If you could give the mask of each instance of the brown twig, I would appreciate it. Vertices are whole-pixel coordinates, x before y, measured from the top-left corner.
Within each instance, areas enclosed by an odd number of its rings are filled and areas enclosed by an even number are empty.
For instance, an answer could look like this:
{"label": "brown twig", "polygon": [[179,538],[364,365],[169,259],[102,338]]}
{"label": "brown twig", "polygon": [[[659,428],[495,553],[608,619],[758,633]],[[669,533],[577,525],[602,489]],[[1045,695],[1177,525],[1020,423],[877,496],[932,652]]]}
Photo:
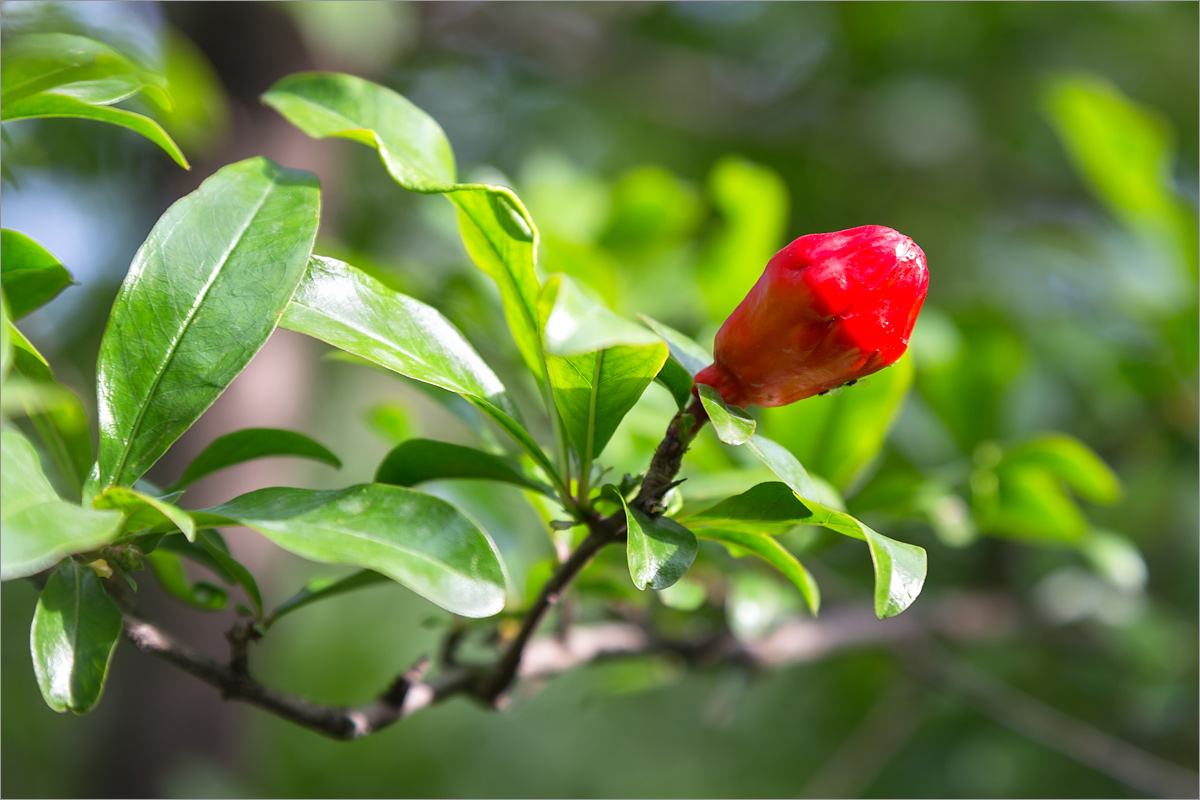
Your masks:
{"label": "brown twig", "polygon": [[[620,539],[626,529],[623,511],[605,518],[594,515],[587,522],[589,534],[547,582],[523,620],[520,629],[492,670],[482,675],[476,689],[477,697],[494,706],[498,704],[517,676],[525,649],[550,609],[557,605],[566,589],[579,573],[602,548]],[[673,486],[689,444],[708,417],[700,401],[697,397],[686,411],[675,415],[652,459],[638,493],[631,505],[648,514],[661,513],[663,497]]]}
{"label": "brown twig", "polygon": [[[762,639],[741,641],[724,630],[696,638],[673,640],[660,637],[640,624],[625,622],[574,626],[564,633],[528,640],[517,650],[506,651],[521,654],[511,675],[481,667],[453,667],[433,678],[425,677],[429,663],[425,658],[399,677],[374,701],[359,707],[326,706],[268,688],[246,673],[194,652],[152,624],[127,614],[125,618],[125,635],[138,649],[155,656],[220,690],[225,699],[248,703],[334,739],[351,740],[375,733],[424,708],[457,695],[488,700],[502,677],[508,679],[503,688],[519,677],[527,679],[552,677],[600,660],[666,653],[696,667],[730,664],[776,667],[813,661],[842,650],[904,640],[926,633],[930,629],[911,620],[902,626],[880,623],[866,607],[829,612],[822,619],[800,618],[786,622]],[[969,638],[1005,630],[1005,626],[961,624],[944,627],[936,614],[931,616],[933,629]],[[965,602],[954,598],[952,613],[960,616]],[[999,615],[1007,606],[997,605]]]}
{"label": "brown twig", "polygon": [[378,731],[429,705],[461,692],[471,674],[453,670],[428,682],[422,680],[424,663],[399,676],[378,699],[361,707],[351,708],[321,705],[265,687],[248,674],[191,651],[155,626],[127,615],[124,622],[126,637],[140,650],[160,658],[220,690],[225,699],[249,703],[285,719],[335,739],[346,740],[356,739]]}
{"label": "brown twig", "polygon": [[624,526],[611,516],[605,519],[595,518],[588,522],[589,534],[545,584],[534,603],[526,614],[517,633],[493,668],[482,674],[476,685],[475,694],[487,703],[497,705],[516,677],[526,647],[549,610],[559,602],[564,591],[579,573],[601,549],[619,538]]}
{"label": "brown twig", "polygon": [[[496,708],[521,671],[527,648],[548,612],[558,603],[571,583],[596,554],[607,545],[620,540],[625,530],[623,512],[604,518],[594,514],[587,522],[588,536],[556,570],[526,614],[516,635],[491,667],[463,667],[454,663],[455,641],[453,635],[446,649],[448,670],[436,680],[424,681],[426,662],[400,676],[374,703],[356,709],[322,706],[268,689],[249,676],[248,645],[259,637],[250,625],[235,626],[227,635],[232,653],[229,666],[193,653],[154,626],[127,615],[125,635],[140,649],[155,655],[220,689],[225,698],[244,701],[336,739],[355,739],[376,731],[452,694],[466,693]],[[686,412],[675,415],[651,462],[633,505],[647,513],[660,513],[663,496],[672,487],[688,445],[707,417],[698,398]],[[569,647],[571,629],[559,633],[559,647]]]}

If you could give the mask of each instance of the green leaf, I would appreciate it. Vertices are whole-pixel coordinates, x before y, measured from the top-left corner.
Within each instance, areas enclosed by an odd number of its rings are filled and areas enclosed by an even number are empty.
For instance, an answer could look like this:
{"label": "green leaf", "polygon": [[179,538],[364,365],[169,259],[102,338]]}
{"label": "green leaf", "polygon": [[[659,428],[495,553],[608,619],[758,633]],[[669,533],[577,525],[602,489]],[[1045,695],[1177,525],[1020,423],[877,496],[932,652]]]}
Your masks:
{"label": "green leaf", "polygon": [[715,164],[709,176],[708,189],[722,222],[707,243],[698,268],[697,282],[703,291],[713,318],[724,319],[731,313],[753,284],[771,258],[785,242],[786,227],[790,219],[787,186],[779,174],[768,167],[734,156],[725,156]]}
{"label": "green leaf", "polygon": [[1110,467],[1093,451],[1079,440],[1064,434],[1052,434],[1038,438],[1016,447],[1006,453],[1000,465],[1000,469],[1019,467],[1039,467],[1053,474],[1064,481],[1081,497],[1099,503],[1113,503],[1120,499],[1122,491],[1119,480]]}
{"label": "green leaf", "polygon": [[1133,102],[1105,78],[1091,74],[1058,74],[1046,85],[1043,107],[1076,168],[1110,210],[1128,227],[1162,240],[1175,250],[1182,265],[1196,260],[1194,236],[1195,212],[1181,203],[1174,188],[1174,142],[1169,122],[1160,115]]}
{"label": "green leaf", "polygon": [[190,581],[178,554],[162,547],[145,555],[146,561],[165,590],[176,598],[193,607],[203,610],[219,610],[226,607],[228,600],[227,592],[221,587],[205,581]]}
{"label": "green leaf", "polygon": [[537,242],[537,230],[516,195],[505,187],[457,183],[453,151],[438,123],[395,91],[355,76],[332,73],[302,73],[283,78],[264,94],[262,100],[310,136],[348,138],[377,149],[390,175],[404,188],[414,192],[446,194],[459,209],[460,228],[467,251],[478,266],[497,282],[511,331],[526,364],[540,375],[542,370],[535,304],[539,288],[534,265]]}
{"label": "green leaf", "polygon": [[211,510],[207,513],[253,528],[287,551],[320,563],[345,564],[378,571],[451,612],[472,618],[497,614],[504,606],[506,578],[499,554],[489,536],[459,510],[443,500],[401,487],[367,484],[336,491],[272,488],[252,492]]}
{"label": "green leaf", "polygon": [[677,361],[669,356],[655,377],[656,381],[666,388],[670,392],[680,411],[684,410],[691,402],[693,385],[691,374]]}
{"label": "green leaf", "polygon": [[208,408],[265,343],[304,274],[318,223],[320,200],[316,179],[309,173],[284,169],[264,158],[252,158],[223,168],[163,214],[138,252],[119,293],[102,340],[98,364],[99,457],[96,490],[115,484],[128,485],[140,477],[197,418]]}
{"label": "green leaf", "polygon": [[409,439],[391,450],[380,465],[375,476],[376,483],[404,486],[413,486],[424,481],[444,479],[479,479],[503,482],[540,492],[552,498],[556,496],[550,487],[528,478],[521,471],[519,465],[494,455],[465,446],[424,439]]}
{"label": "green leaf", "polygon": [[696,531],[697,538],[735,545],[752,553],[776,568],[798,588],[814,616],[819,612],[820,602],[820,591],[815,579],[789,551],[772,538],[746,531],[717,527],[719,528],[703,528]]}
{"label": "green leaf", "polygon": [[557,485],[562,485],[555,468],[522,425],[517,412],[501,381],[457,329],[435,309],[407,296],[394,292],[355,268],[334,259],[313,256],[301,285],[279,324],[288,329],[309,335],[399,374],[449,390],[465,397],[505,430],[535,461]]}
{"label": "green leaf", "polygon": [[773,472],[800,497],[817,498],[818,490],[805,468],[788,450],[777,443],[760,435],[754,435],[747,442],[748,448]]}
{"label": "green leaf", "polygon": [[36,678],[44,700],[55,711],[82,714],[90,710],[99,699],[115,647],[122,630],[122,614],[105,591],[100,580],[92,569],[68,558],[49,578],[39,597],[33,620],[30,639]]}
{"label": "green leaf", "polygon": [[668,344],[671,356],[693,376],[714,362],[711,353],[691,339],[680,332],[643,314],[638,316]]}
{"label": "green leaf", "polygon": [[466,250],[477,266],[494,280],[499,288],[506,318],[519,350],[527,366],[537,374],[541,374],[541,350],[537,327],[537,296],[541,287],[536,277],[535,260],[538,242],[538,234],[531,218],[514,192],[506,187],[477,184],[459,184],[448,196],[460,210],[459,219],[460,231]]}
{"label": "green leaf", "polygon": [[71,275],[54,257],[29,237],[15,231],[5,229],[0,232],[0,278],[4,292],[10,303],[11,319],[16,320],[48,302],[73,282]]}
{"label": "green leaf", "polygon": [[152,119],[143,115],[117,108],[93,105],[73,97],[59,94],[42,93],[30,96],[18,101],[4,104],[0,116],[0,121],[9,122],[23,119],[44,118],[77,118],[105,122],[126,128],[140,134],[159,146],[178,164],[186,169],[190,169],[189,163],[174,141],[159,124]]}
{"label": "green leaf", "polygon": [[336,259],[314,256],[280,324],[284,327],[318,339],[398,373],[468,397],[483,400],[515,418],[519,415],[500,380],[460,332],[436,309],[390,289],[358,269]]}
{"label": "green leaf", "polygon": [[[68,496],[79,496],[82,487],[95,461],[87,414],[77,396],[58,382],[42,354],[13,326],[10,333],[13,345],[13,373],[28,381],[30,387],[50,393],[50,403],[38,403],[36,396],[22,406],[43,444],[45,451],[63,479]],[[4,399],[6,407],[16,393],[10,383]]]}
{"label": "green leaf", "polygon": [[299,592],[284,602],[274,610],[266,622],[269,627],[281,618],[311,603],[369,586],[389,581],[387,577],[371,570],[361,570],[339,579],[316,579],[310,582]]}
{"label": "green leaf", "polygon": [[617,492],[610,490],[610,494],[619,498],[625,511],[628,534],[627,541],[627,557],[630,574],[636,587],[640,590],[650,589],[661,590],[670,587],[684,575],[693,563],[698,550],[697,538],[689,530],[670,518],[659,516],[652,517],[628,506],[624,498]]}
{"label": "green leaf", "polygon": [[605,447],[623,418],[633,407],[662,367],[667,357],[667,347],[652,332],[621,318],[587,296],[567,276],[555,275],[548,280],[539,299],[539,317],[542,323],[548,375],[553,396],[567,432],[585,468]]}
{"label": "green leaf", "polygon": [[297,456],[323,462],[340,468],[342,463],[331,451],[307,436],[293,431],[270,428],[246,428],[215,438],[187,467],[180,478],[170,487],[171,491],[177,490],[221,469],[258,458],[280,456]]}
{"label": "green leaf", "polygon": [[215,530],[199,530],[194,543],[173,535],[168,535],[162,539],[159,549],[166,550],[187,558],[207,568],[228,584],[242,585],[258,619],[262,617],[263,603],[260,590],[252,574],[239,562],[231,556],[223,538]]}
{"label": "green leaf", "polygon": [[0,89],[5,103],[13,103],[41,92],[53,90],[57,92],[79,91],[80,85],[88,87],[113,78],[142,87],[151,87],[157,101],[164,102],[166,82],[162,76],[141,66],[108,45],[82,36],[59,33],[24,35],[5,44],[0,60]]}
{"label": "green leaf", "polygon": [[[897,541],[881,535],[865,525],[858,523],[866,537],[875,570],[875,611],[879,619],[885,619],[899,614],[909,607],[922,590],[927,571],[927,556],[925,550],[917,546]],[[826,527],[833,527],[825,522]]]}
{"label": "green leaf", "polygon": [[[973,477],[974,507],[981,530],[993,534],[1049,544],[1077,543],[1087,534],[1089,526],[1086,518],[1078,506],[1068,495],[1059,476],[1038,464],[1027,462],[1000,464],[988,481],[986,471]],[[983,489],[994,487],[994,494]]]}
{"label": "green leaf", "polygon": [[755,430],[756,422],[749,414],[739,407],[727,405],[717,390],[706,384],[698,384],[697,388],[699,397],[708,415],[716,434],[721,441],[731,445],[742,445],[749,441]]}
{"label": "green leaf", "polygon": [[813,473],[823,476],[838,488],[845,489],[879,453],[911,386],[914,372],[911,358],[906,355],[889,368],[881,371],[853,386],[844,387],[835,393],[783,407],[765,410],[760,421],[764,430],[797,456]]}
{"label": "green leaf", "polygon": [[588,296],[573,280],[564,275],[554,275],[547,280],[538,301],[539,315],[547,356],[568,357],[583,355],[618,346],[649,347],[663,344],[660,337],[642,327],[619,316]]}
{"label": "green leaf", "polygon": [[602,452],[626,414],[631,410],[663,364],[667,353],[666,347],[660,343],[650,347],[613,347],[593,353],[569,358],[547,357],[548,372],[556,406],[560,412],[569,437],[583,461],[588,463]]}
{"label": "green leaf", "polygon": [[813,514],[797,497],[791,488],[784,483],[771,482],[759,484],[744,493],[726,499],[707,509],[687,518],[687,523],[694,528],[698,526],[712,527],[757,534],[775,534],[782,533],[799,524],[810,523]]}
{"label": "green leaf", "polygon": [[35,449],[22,434],[12,429],[4,429],[0,434],[0,526],[0,579],[7,580],[36,574],[72,554],[98,549],[116,539],[121,529],[121,513],[83,508],[59,498],[43,473]]}
{"label": "green leaf", "polygon": [[812,514],[805,524],[821,525],[838,533],[865,541],[870,551],[875,573],[875,612],[882,619],[898,614],[911,605],[922,589],[927,569],[927,557],[923,548],[893,540],[878,533],[852,516],[817,501],[818,492],[807,472],[791,453],[773,441],[755,435],[748,442],[749,449],[789,487]]}
{"label": "green leaf", "polygon": [[[364,413],[364,417],[369,427],[389,445],[394,446],[413,437],[416,429],[413,411],[405,404],[391,399],[374,405]],[[482,418],[476,408],[463,401],[461,397],[444,392],[438,392],[445,397],[451,397],[465,406],[482,424]],[[430,384],[418,383],[415,385],[428,387]]]}
{"label": "green leaf", "polygon": [[101,106],[111,105],[129,98],[146,89],[151,89],[151,97],[155,94],[155,88],[134,75],[123,75],[100,79],[75,82],[49,90],[49,94],[68,96],[89,104]]}
{"label": "green leaf", "polygon": [[196,537],[196,524],[187,512],[167,501],[130,488],[115,486],[105,490],[95,497],[93,504],[95,508],[103,510],[114,509],[124,513],[123,530],[129,532],[158,527],[166,523],[182,532],[189,541],[194,541]]}

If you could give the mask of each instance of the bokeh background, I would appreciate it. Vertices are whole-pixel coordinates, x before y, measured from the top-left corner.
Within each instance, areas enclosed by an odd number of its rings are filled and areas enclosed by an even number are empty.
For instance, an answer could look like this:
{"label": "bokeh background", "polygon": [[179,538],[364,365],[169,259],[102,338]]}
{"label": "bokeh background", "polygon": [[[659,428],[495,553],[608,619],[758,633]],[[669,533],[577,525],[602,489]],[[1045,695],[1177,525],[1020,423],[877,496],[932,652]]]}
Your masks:
{"label": "bokeh background", "polygon": [[[319,251],[348,260],[447,313],[515,389],[527,392],[491,288],[462,252],[448,203],[400,191],[366,147],[306,138],[256,99],[278,77],[309,68],[353,72],[399,90],[442,123],[466,176],[514,185],[543,232],[542,269],[575,274],[626,316],[644,312],[708,341],[778,247],[802,233],[884,223],[913,237],[928,254],[932,288],[912,349],[917,378],[880,460],[848,485],[851,507],[911,478],[946,489],[887,533],[928,548],[930,579],[918,604],[951,609],[961,593],[1003,598],[1008,623],[972,642],[861,647],[773,673],[686,671],[663,661],[598,666],[556,679],[497,716],[455,700],[359,743],[333,743],[244,706],[122,644],[100,707],[83,719],[56,715],[41,703],[30,663],[27,630],[37,592],[25,581],[3,585],[1,789],[6,796],[633,796],[1096,797],[1197,796],[1197,239],[1198,7],[1196,3],[122,3],[2,3],[4,37],[35,30],[86,33],[167,71],[178,106],[162,121],[194,163],[186,174],[149,143],[121,129],[65,119],[5,125],[2,225],[34,237],[70,268],[79,284],[27,320],[26,332],[93,409],[94,363],[105,316],[134,252],[164,208],[222,165],[256,154],[317,173],[324,189]],[[332,447],[348,464],[340,472],[275,460],[231,470],[200,483],[188,503],[205,506],[264,485],[332,487],[368,480],[388,447],[413,434],[469,442],[469,434],[418,390],[358,366],[327,360],[324,346],[282,331],[151,476],[167,481],[214,436],[253,424],[299,428]],[[439,639],[447,615],[396,587],[378,587],[319,605],[274,630],[254,662],[264,681],[329,703],[362,703]],[[980,534],[963,510],[999,449],[1052,429],[1080,438],[1109,462],[1125,487],[1118,504],[1035,503],[1027,520]],[[500,543],[517,586],[549,546],[541,519],[509,491],[470,485],[433,487],[467,508]],[[277,603],[320,571],[242,531],[229,539]],[[636,472],[671,414],[666,393],[654,388],[626,422],[604,461]],[[154,617],[198,649],[219,655],[231,616],[182,609],[155,593],[148,575],[141,584]],[[813,565],[830,609],[866,601],[871,579],[860,555],[832,546]],[[752,609],[797,606],[794,591],[762,579],[735,592]],[[813,466],[822,456],[783,415],[761,422]],[[1053,530],[1077,523],[1099,531],[1108,546],[1082,551],[1056,542]],[[707,470],[733,466],[709,436],[690,458]]]}

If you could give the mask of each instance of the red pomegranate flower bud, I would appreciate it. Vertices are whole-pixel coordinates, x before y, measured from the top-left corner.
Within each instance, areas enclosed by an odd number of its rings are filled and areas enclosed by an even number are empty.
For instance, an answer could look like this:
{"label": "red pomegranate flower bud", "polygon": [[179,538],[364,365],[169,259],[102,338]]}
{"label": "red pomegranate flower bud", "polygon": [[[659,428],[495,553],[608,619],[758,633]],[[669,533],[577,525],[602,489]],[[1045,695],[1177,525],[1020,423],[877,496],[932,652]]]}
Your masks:
{"label": "red pomegranate flower bud", "polygon": [[714,363],[697,374],[694,381],[713,386],[727,403],[738,405],[781,406],[810,397],[871,374],[894,363],[903,354],[927,292],[928,274],[924,252],[909,238],[885,226],[864,226],[834,233],[804,235],[773,256],[760,279],[719,330],[715,340]]}

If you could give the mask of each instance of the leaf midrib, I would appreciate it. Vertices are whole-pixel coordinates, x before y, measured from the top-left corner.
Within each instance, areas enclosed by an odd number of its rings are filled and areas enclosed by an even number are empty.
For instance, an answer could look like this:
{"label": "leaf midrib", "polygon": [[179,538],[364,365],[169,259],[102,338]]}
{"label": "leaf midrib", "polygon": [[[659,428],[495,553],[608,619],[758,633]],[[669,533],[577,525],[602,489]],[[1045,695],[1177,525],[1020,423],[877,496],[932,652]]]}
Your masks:
{"label": "leaf midrib", "polygon": [[[162,380],[178,351],[179,346],[216,281],[222,273],[230,258],[276,187],[275,180],[271,180],[251,213],[215,266],[201,291],[189,311],[184,322],[179,328],[178,333],[173,339],[160,369],[156,372],[154,380],[140,408],[124,444],[120,458],[111,479],[118,482],[126,464],[139,428],[150,405],[150,399],[154,397]],[[168,235],[156,249],[160,255],[166,243],[180,224],[195,211],[195,205],[172,226]]]}

